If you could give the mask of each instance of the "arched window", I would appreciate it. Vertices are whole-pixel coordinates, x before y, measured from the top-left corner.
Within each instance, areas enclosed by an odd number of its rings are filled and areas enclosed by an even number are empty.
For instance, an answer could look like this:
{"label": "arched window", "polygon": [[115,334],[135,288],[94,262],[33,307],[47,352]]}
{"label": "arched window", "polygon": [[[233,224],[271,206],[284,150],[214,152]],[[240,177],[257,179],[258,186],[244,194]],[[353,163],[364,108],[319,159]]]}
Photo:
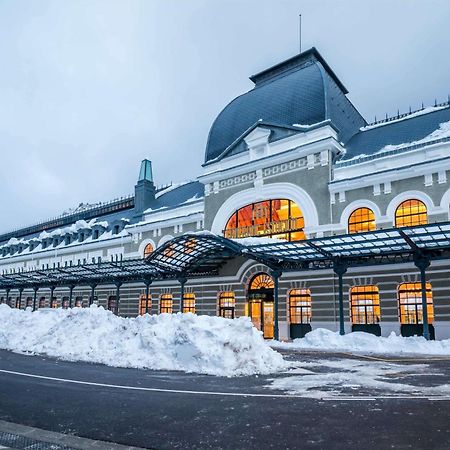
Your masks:
{"label": "arched window", "polygon": [[195,314],[196,310],[195,299],[195,294],[193,293],[185,293],[183,297],[183,313],[185,313],[190,312]]}
{"label": "arched window", "polygon": [[45,297],[40,297],[39,302],[39,306],[37,307],[41,308],[45,308]]}
{"label": "arched window", "polygon": [[220,292],[218,300],[219,306],[219,316],[226,318],[234,319],[235,315],[235,293],[232,291],[226,291],[224,292]]}
{"label": "arched window", "polygon": [[31,297],[27,297],[26,300],[26,307],[33,307],[33,298]]}
{"label": "arched window", "polygon": [[153,254],[154,249],[153,245],[150,243],[149,243],[145,246],[144,251],[144,259],[148,257],[152,252]]}
{"label": "arched window", "polygon": [[411,199],[403,202],[397,207],[395,214],[395,226],[398,227],[410,226],[419,225],[423,225],[427,224],[427,210],[426,206],[422,201],[415,199]]}
{"label": "arched window", "polygon": [[310,289],[293,289],[289,291],[289,315],[291,324],[306,324],[310,323],[311,319],[311,294]]}
{"label": "arched window", "polygon": [[83,306],[83,297],[79,296],[78,295],[75,299],[75,307],[77,307],[82,308]]}
{"label": "arched window", "polygon": [[64,309],[68,309],[69,307],[69,297],[66,296],[62,298],[62,308]]}
{"label": "arched window", "polygon": [[50,302],[50,308],[57,308],[58,304],[57,303],[57,299],[56,297],[52,297],[51,301]]}
{"label": "arched window", "polygon": [[116,301],[117,303],[116,296],[114,295],[112,295],[108,297],[108,300],[107,307],[109,311],[115,312],[116,306]]}
{"label": "arched window", "polygon": [[[398,290],[399,312],[400,320],[401,324],[423,324],[422,294],[421,287],[421,283],[404,283],[399,285]],[[432,292],[431,284],[426,282],[427,314],[428,312],[428,323],[431,324],[434,319],[434,314]]]}
{"label": "arched window", "polygon": [[380,321],[380,309],[379,290],[377,286],[371,285],[365,285],[363,286],[355,286],[350,289],[350,312],[352,324],[378,324]]}
{"label": "arched window", "polygon": [[285,199],[274,199],[253,203],[237,210],[229,219],[223,232],[225,237],[230,238],[240,238],[256,236],[265,236],[288,240],[289,241],[296,241],[305,239],[303,214],[299,207],[295,202]]}
{"label": "arched window", "polygon": [[140,297],[140,315],[149,314],[151,314],[152,302],[152,298],[150,293],[147,298],[146,294],[142,294]]}
{"label": "arched window", "polygon": [[252,280],[249,286],[250,291],[251,290],[266,289],[273,289],[274,287],[274,282],[271,276],[265,273],[261,273],[261,274],[256,275]]}
{"label": "arched window", "polygon": [[352,212],[348,220],[348,233],[356,233],[368,231],[372,231],[376,229],[375,216],[372,210],[363,206],[362,208],[359,208]]}
{"label": "arched window", "polygon": [[160,313],[165,313],[172,314],[173,312],[173,298],[172,294],[162,294],[160,297]]}

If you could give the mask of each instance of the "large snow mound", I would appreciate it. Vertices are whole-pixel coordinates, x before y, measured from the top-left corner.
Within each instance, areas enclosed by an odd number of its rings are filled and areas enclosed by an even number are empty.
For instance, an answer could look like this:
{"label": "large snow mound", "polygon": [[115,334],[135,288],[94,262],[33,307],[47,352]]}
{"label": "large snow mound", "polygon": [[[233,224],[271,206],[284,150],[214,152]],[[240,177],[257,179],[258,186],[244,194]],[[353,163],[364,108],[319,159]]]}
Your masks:
{"label": "large snow mound", "polygon": [[135,318],[121,318],[99,307],[65,309],[19,310],[2,304],[0,308],[0,348],[20,352],[36,353],[71,361],[85,361],[113,366],[161,370],[176,370],[214,375],[231,376],[272,373],[286,369],[288,364],[279,353],[270,348],[248,318],[244,317],[234,320],[208,316],[198,316],[190,313],[164,314],[154,316],[146,315]]}
{"label": "large snow mound", "polygon": [[450,339],[437,341],[427,341],[425,338],[416,336],[412,337],[406,337],[398,336],[393,332],[387,337],[378,337],[369,333],[359,332],[354,332],[341,336],[338,332],[334,332],[323,328],[318,328],[306,334],[305,338],[297,339],[290,343],[275,343],[271,346],[278,348],[308,350],[324,350],[357,352],[381,354],[411,354],[434,355],[450,355]]}

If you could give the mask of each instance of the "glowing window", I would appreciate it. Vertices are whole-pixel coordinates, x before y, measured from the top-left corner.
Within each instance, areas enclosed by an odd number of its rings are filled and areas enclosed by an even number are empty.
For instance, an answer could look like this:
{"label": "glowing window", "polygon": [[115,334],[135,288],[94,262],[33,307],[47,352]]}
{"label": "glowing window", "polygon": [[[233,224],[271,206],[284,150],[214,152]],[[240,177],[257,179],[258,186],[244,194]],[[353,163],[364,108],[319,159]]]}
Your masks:
{"label": "glowing window", "polygon": [[305,239],[304,228],[304,219],[303,214],[299,207],[295,202],[285,199],[273,199],[250,204],[239,209],[229,218],[224,231],[224,236],[228,238],[240,238],[256,236],[266,236],[283,239],[291,241]]}
{"label": "glowing window", "polygon": [[372,210],[364,207],[365,208],[359,208],[352,212],[349,218],[348,223],[348,233],[356,233],[368,231],[372,231],[376,229],[375,222],[375,218],[374,214]]}
{"label": "glowing window", "polygon": [[225,291],[219,293],[219,316],[221,317],[233,319],[235,316],[235,293],[232,291]]}
{"label": "glowing window", "polygon": [[165,313],[172,314],[173,312],[173,299],[172,294],[162,294],[160,297],[160,313]]}
{"label": "glowing window", "polygon": [[365,285],[363,286],[355,286],[350,289],[350,311],[352,324],[376,324],[380,322],[380,309],[379,290],[377,286],[371,285]]}
{"label": "glowing window", "polygon": [[116,296],[109,296],[108,301],[107,307],[109,311],[115,312],[116,306]]}
{"label": "glowing window", "polygon": [[140,297],[140,306],[139,311],[140,309],[140,315],[149,314],[151,314],[152,302],[152,298],[150,293],[148,297],[144,294],[143,293]]}
{"label": "glowing window", "polygon": [[193,293],[185,293],[183,297],[183,312],[185,313],[190,312],[195,314],[196,310],[195,298],[195,294]]}
{"label": "glowing window", "polygon": [[274,287],[274,282],[271,276],[267,274],[263,273],[255,276],[252,280],[249,288],[250,290],[267,289],[273,289]]}
{"label": "glowing window", "polygon": [[56,297],[52,297],[52,298],[50,302],[50,307],[53,308],[57,308],[58,304],[57,306],[57,299]]}
{"label": "glowing window", "polygon": [[426,206],[422,201],[415,199],[411,199],[403,202],[397,207],[395,214],[395,226],[398,227],[421,225],[427,224],[427,210]]}
{"label": "glowing window", "polygon": [[20,309],[21,307],[21,299],[20,297],[16,297],[15,308]]}
{"label": "glowing window", "polygon": [[152,244],[150,243],[146,245],[144,249],[144,258],[147,258],[152,252],[153,254],[154,249]]}
{"label": "glowing window", "polygon": [[[422,292],[421,289],[421,283],[404,283],[399,285],[398,290],[399,312],[401,324],[423,324]],[[431,283],[426,283],[426,293],[427,305],[428,323],[431,324],[434,319],[434,312]]]}
{"label": "glowing window", "polygon": [[291,324],[306,324],[310,323],[311,319],[311,293],[309,289],[292,289],[289,293],[289,315]]}

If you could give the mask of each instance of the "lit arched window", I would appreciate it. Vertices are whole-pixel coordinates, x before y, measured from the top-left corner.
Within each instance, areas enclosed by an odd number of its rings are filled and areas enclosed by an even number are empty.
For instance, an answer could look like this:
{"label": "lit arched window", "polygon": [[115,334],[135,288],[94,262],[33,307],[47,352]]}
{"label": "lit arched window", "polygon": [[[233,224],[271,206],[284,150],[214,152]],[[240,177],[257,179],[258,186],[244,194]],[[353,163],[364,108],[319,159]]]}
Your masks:
{"label": "lit arched window", "polygon": [[140,315],[149,314],[151,314],[152,302],[152,298],[150,293],[148,297],[144,294],[140,296]]}
{"label": "lit arched window", "polygon": [[[399,285],[398,290],[399,312],[401,324],[423,324],[423,319],[422,298],[421,283],[404,283]],[[434,316],[432,292],[431,284],[426,282],[426,291],[427,305],[428,321],[429,325],[433,322]]]}
{"label": "lit arched window", "polygon": [[398,227],[410,226],[419,225],[423,225],[427,224],[427,210],[426,206],[422,201],[415,199],[411,199],[403,202],[397,207],[395,214],[395,226]]}
{"label": "lit arched window", "polygon": [[311,319],[311,294],[310,289],[292,289],[289,293],[289,315],[291,324],[306,324],[310,323]]}
{"label": "lit arched window", "polygon": [[380,309],[379,290],[377,286],[371,285],[365,285],[363,286],[355,286],[350,289],[350,312],[352,324],[378,324],[380,321]]}
{"label": "lit arched window", "polygon": [[160,313],[165,313],[172,314],[173,312],[173,299],[172,294],[162,294],[160,297]]}
{"label": "lit arched window", "polygon": [[275,199],[250,204],[234,212],[227,223],[224,232],[224,236],[228,238],[237,238],[265,236],[288,240],[289,241],[296,241],[305,239],[303,214],[299,207],[295,202],[285,199]]}
{"label": "lit arched window", "polygon": [[183,297],[183,313],[185,313],[190,312],[195,314],[196,310],[195,299],[195,294],[193,293],[185,293]]}
{"label": "lit arched window", "polygon": [[235,293],[232,291],[219,292],[219,316],[221,317],[233,319],[235,316]]}
{"label": "lit arched window", "polygon": [[252,280],[249,287],[250,290],[265,289],[273,289],[274,287],[274,282],[271,276],[265,273],[261,273],[261,274],[256,275]]}
{"label": "lit arched window", "polygon": [[348,220],[348,233],[356,233],[368,231],[372,231],[376,229],[375,222],[375,216],[372,210],[363,206],[362,208],[359,208],[352,212]]}
{"label": "lit arched window", "polygon": [[150,243],[146,245],[144,249],[144,258],[147,258],[152,252],[153,254],[154,249],[152,244]]}
{"label": "lit arched window", "polygon": [[52,297],[50,303],[50,308],[57,308],[58,304],[57,299],[56,297]]}

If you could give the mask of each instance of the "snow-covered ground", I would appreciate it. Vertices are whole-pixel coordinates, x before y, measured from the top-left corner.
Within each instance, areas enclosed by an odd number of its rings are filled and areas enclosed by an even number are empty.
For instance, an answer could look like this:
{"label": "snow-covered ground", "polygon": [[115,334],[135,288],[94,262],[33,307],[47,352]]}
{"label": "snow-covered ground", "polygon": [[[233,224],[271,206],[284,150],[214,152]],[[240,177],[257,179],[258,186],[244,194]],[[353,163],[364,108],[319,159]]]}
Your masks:
{"label": "snow-covered ground", "polygon": [[358,332],[349,333],[343,336],[336,332],[321,328],[318,328],[309,333],[302,339],[296,339],[292,342],[287,343],[281,342],[274,342],[270,344],[274,348],[294,350],[317,350],[321,351],[326,350],[336,351],[357,352],[365,354],[375,353],[378,354],[410,354],[433,355],[450,355],[450,339],[437,341],[428,341],[421,337],[406,337],[398,336],[393,331],[389,337],[378,337],[368,333]]}
{"label": "snow-covered ground", "polygon": [[70,361],[85,361],[119,367],[146,368],[160,370],[175,370],[225,376],[231,376],[273,373],[286,370],[289,365],[280,354],[269,347],[263,339],[262,334],[252,326],[250,319],[245,317],[233,320],[208,316],[197,316],[193,314],[163,314],[155,316],[146,315],[135,318],[121,318],[100,307],[64,309],[45,309],[34,311],[13,309],[2,303],[0,307],[0,348],[14,351],[42,354]]}

